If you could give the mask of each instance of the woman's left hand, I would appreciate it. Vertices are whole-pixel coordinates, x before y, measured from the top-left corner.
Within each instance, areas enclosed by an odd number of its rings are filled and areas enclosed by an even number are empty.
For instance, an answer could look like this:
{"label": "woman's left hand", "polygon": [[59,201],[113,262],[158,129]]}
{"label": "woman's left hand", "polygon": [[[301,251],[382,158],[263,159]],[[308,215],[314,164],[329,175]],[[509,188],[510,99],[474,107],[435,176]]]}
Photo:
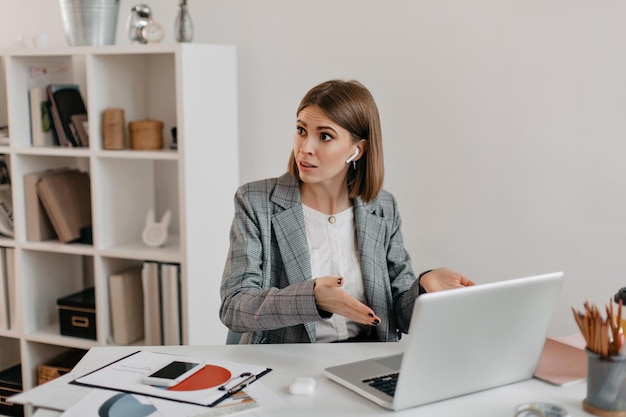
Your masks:
{"label": "woman's left hand", "polygon": [[421,286],[428,292],[433,292],[475,285],[475,283],[460,273],[447,268],[437,268],[423,275],[420,280]]}

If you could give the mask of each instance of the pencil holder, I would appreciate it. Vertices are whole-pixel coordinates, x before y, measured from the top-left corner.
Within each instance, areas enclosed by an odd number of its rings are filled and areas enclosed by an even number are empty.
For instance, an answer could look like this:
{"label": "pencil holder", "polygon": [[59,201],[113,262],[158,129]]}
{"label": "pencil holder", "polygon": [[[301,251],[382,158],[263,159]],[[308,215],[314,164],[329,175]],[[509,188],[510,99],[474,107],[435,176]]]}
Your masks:
{"label": "pencil holder", "polygon": [[131,148],[138,150],[154,150],[163,148],[163,122],[157,120],[153,120],[145,119],[147,120],[134,121],[129,123]]}
{"label": "pencil holder", "polygon": [[587,396],[583,403],[584,410],[595,415],[605,417],[622,417],[626,416],[626,356],[621,355],[603,356],[587,350],[588,360]]}

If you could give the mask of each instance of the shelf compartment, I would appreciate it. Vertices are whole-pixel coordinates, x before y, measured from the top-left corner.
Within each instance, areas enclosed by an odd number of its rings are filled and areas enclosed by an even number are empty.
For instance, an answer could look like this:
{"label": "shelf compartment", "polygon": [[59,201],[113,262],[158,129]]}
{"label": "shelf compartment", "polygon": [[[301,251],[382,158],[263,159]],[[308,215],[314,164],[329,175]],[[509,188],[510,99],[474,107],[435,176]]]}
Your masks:
{"label": "shelf compartment", "polygon": [[[13,202],[15,222],[15,235],[17,240],[24,242],[27,240],[27,230],[26,205],[25,201],[26,191],[24,187],[24,176],[31,173],[44,171],[51,169],[67,167],[90,173],[90,161],[89,157],[72,156],[64,154],[58,154],[45,156],[41,155],[19,154],[13,156],[17,162],[13,164],[12,171],[12,183],[20,182],[19,186],[13,186]],[[57,245],[62,245],[57,239],[41,242],[28,242],[27,245],[31,245],[36,249],[37,247],[61,252],[66,250]],[[78,243],[71,243],[66,246],[74,247],[68,251],[74,251],[81,254],[82,250]],[[92,224],[93,222],[93,209],[92,211]],[[92,192],[92,202],[93,200],[93,190]]]}
{"label": "shelf compartment", "polygon": [[[95,162],[97,166],[93,187],[100,191],[94,197],[94,232],[98,248],[110,249],[127,245],[134,247],[136,243],[142,241],[142,233],[145,226],[148,210],[154,210],[156,220],[160,221],[166,210],[171,210],[171,221],[168,229],[169,235],[178,235],[180,231],[179,221],[180,203],[178,180],[178,161],[164,160],[97,158]],[[167,251],[178,250],[173,246],[178,241],[174,239],[169,241]]]}
{"label": "shelf compartment", "polygon": [[[110,286],[109,280],[110,276],[132,268],[142,267],[144,260],[138,259],[119,258],[103,256],[98,264],[98,269],[97,274],[102,278],[101,280],[104,284],[103,289],[106,295],[102,297],[102,302],[99,308],[99,313],[105,314],[107,317],[107,323],[106,332],[103,337],[107,345],[116,345],[113,341],[112,332],[113,330],[112,325],[110,303],[110,299],[111,295],[109,290]],[[139,341],[134,343],[139,345]]]}
{"label": "shelf compartment", "polygon": [[132,121],[148,119],[159,120],[164,123],[163,136],[165,150],[172,144],[171,128],[176,126],[176,91],[175,56],[170,53],[159,53],[155,51],[151,53],[137,54],[132,55],[124,54],[93,55],[89,61],[88,70],[90,83],[88,87],[91,93],[91,100],[88,104],[90,127],[90,137],[95,139],[90,141],[94,149],[102,149],[102,112],[108,108],[120,108],[124,109],[126,140],[127,147],[130,147],[128,123]]}
{"label": "shelf compartment", "polygon": [[33,87],[39,87],[44,88],[53,83],[70,83],[79,85],[84,101],[87,97],[85,67],[85,57],[78,55],[34,55],[32,56],[14,56],[6,57],[6,79],[11,79],[11,83],[7,85],[7,102],[11,104],[9,115],[11,145],[17,148],[26,147],[31,147],[30,118],[29,89]]}
{"label": "shelf compartment", "polygon": [[[66,354],[72,351],[84,350],[84,351],[88,350],[88,347],[72,347],[55,344],[49,344],[45,342],[33,341],[27,341],[27,353],[28,357],[26,362],[31,365],[27,368],[22,368],[23,375],[25,380],[28,379],[28,386],[34,386],[38,385],[38,369],[40,365],[44,365],[48,363],[61,355]],[[26,380],[24,384],[26,387]]]}
{"label": "shelf compartment", "polygon": [[58,328],[59,315],[57,304],[57,299],[82,290],[89,287],[94,286],[93,268],[93,257],[71,254],[57,253],[23,250],[21,254],[21,284],[23,292],[30,295],[29,300],[38,300],[34,303],[29,303],[29,308],[23,310],[23,325],[25,333],[31,335],[38,332],[48,336],[51,328],[56,328],[56,336],[61,337]]}

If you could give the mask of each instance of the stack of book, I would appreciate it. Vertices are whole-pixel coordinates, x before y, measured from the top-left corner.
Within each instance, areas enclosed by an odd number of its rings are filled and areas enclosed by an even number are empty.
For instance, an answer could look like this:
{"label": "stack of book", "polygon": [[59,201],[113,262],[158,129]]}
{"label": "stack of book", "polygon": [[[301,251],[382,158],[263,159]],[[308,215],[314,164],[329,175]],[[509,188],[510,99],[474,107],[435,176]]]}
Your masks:
{"label": "stack of book", "polygon": [[114,344],[126,345],[142,340],[144,345],[180,345],[182,341],[181,308],[180,291],[180,264],[145,261],[142,266],[124,270],[109,276],[109,294],[112,329],[112,340]]}
{"label": "stack of book", "polygon": [[50,84],[46,87],[33,87],[29,89],[29,93],[31,128],[31,140],[33,146],[54,146],[83,147],[89,145],[87,110],[77,84]]}

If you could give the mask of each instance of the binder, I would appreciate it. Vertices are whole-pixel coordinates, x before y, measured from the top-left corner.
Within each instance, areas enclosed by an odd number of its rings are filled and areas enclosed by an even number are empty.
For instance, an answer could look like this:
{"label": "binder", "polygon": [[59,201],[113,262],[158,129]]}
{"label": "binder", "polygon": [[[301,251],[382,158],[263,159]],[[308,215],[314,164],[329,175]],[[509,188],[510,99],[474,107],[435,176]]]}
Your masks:
{"label": "binder", "polygon": [[125,270],[109,276],[109,297],[111,314],[112,334],[112,338],[114,343],[122,345],[126,345],[137,341],[144,337],[144,303],[142,277],[142,268],[138,267]]}
{"label": "binder", "polygon": [[161,300],[160,281],[159,274],[160,270],[158,262],[145,261],[142,270],[142,277],[144,304],[144,344],[148,346],[163,345],[163,333],[161,311]]}
{"label": "binder", "polygon": [[162,298],[162,305],[163,335],[163,345],[180,345],[182,341],[181,329],[181,314],[180,291],[179,264],[160,263],[160,279]]}

